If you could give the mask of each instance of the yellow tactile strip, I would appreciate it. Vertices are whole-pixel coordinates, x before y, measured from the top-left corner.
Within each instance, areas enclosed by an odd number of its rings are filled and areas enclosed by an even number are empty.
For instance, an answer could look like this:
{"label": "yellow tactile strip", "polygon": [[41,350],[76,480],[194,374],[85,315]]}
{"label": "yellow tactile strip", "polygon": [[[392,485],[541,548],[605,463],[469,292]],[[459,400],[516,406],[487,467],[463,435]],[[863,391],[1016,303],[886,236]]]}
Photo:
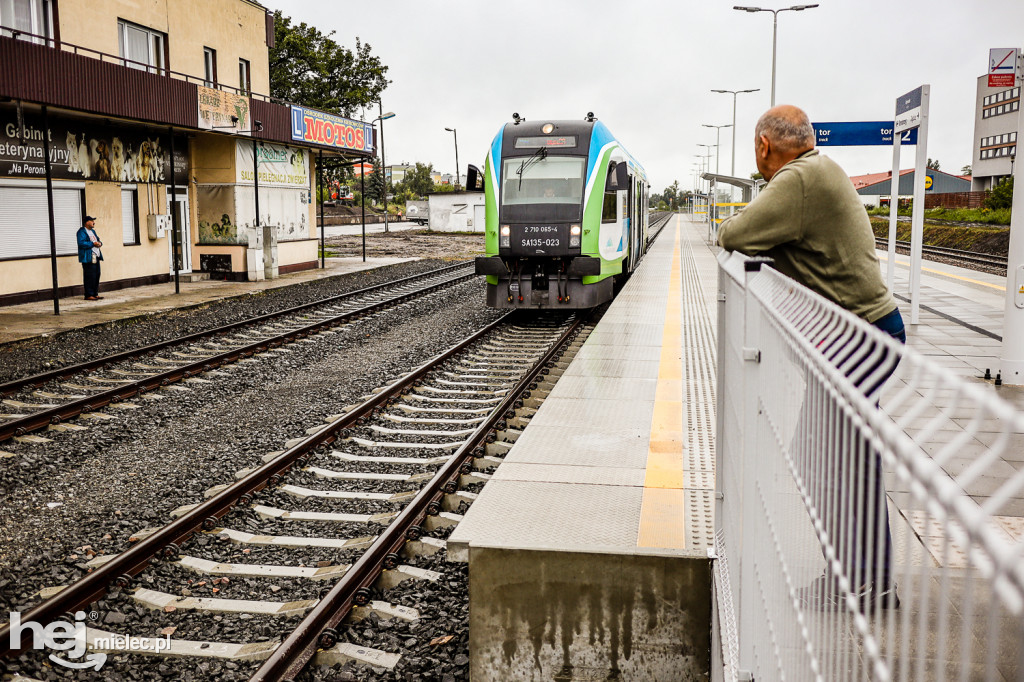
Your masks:
{"label": "yellow tactile strip", "polygon": [[675,230],[672,261],[659,368],[637,542],[638,547],[678,549],[686,549],[684,471],[686,444],[683,419],[683,387],[684,373],[682,347],[682,288],[679,223],[677,219]]}

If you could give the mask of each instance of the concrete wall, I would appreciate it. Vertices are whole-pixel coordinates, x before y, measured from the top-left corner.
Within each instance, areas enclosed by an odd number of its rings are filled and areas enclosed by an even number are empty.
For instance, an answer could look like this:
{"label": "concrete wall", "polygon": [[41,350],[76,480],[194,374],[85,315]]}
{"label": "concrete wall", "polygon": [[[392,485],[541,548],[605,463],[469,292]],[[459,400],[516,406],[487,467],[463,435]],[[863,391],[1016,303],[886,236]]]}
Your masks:
{"label": "concrete wall", "polygon": [[478,225],[474,217],[476,205],[483,206],[485,202],[484,193],[480,192],[461,192],[457,193],[441,193],[429,195],[429,219],[428,226],[431,230],[455,232],[467,231],[472,232],[484,232],[484,225]]}
{"label": "concrete wall", "polygon": [[711,567],[709,559],[566,552],[521,551],[470,547],[470,677],[474,680],[638,680],[707,681],[711,667]]}
{"label": "concrete wall", "polygon": [[201,78],[205,76],[203,47],[213,48],[217,53],[218,83],[239,88],[238,66],[240,57],[250,61],[252,89],[255,93],[269,94],[269,61],[266,43],[265,9],[245,0],[59,0],[60,40],[114,55],[119,55],[118,18],[167,34],[170,70]]}

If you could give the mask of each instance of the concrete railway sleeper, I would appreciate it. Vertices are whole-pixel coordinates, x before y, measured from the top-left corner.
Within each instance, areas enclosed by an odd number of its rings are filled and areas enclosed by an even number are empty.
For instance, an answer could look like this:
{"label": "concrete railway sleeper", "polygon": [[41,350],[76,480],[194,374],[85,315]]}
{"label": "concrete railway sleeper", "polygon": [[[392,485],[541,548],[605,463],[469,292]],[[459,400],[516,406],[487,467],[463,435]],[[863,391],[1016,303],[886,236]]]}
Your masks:
{"label": "concrete railway sleeper", "polygon": [[[49,427],[57,427],[78,416],[183,381],[202,382],[198,375],[217,376],[215,370],[231,363],[285,347],[288,343],[301,342],[312,335],[333,333],[332,328],[474,278],[467,265],[459,268],[447,268],[391,283],[391,289],[376,287],[346,295],[342,301],[337,297],[291,310],[292,319],[267,324],[266,316],[177,340],[172,343],[189,344],[182,347],[157,344],[160,348],[149,346],[78,366],[81,376],[68,373],[72,367],[0,386],[0,391],[23,392],[19,396],[2,398],[3,407],[16,412],[0,415],[0,442]],[[47,391],[29,388],[43,387],[72,375],[74,383],[63,382]],[[150,354],[169,348],[169,357],[155,357]],[[233,333],[232,337],[212,339],[213,334]],[[88,373],[99,369],[102,375]]]}
{"label": "concrete railway sleeper", "polygon": [[[170,524],[134,533],[131,546],[119,554],[97,556],[83,566],[88,572],[70,586],[55,585],[40,592],[42,601],[22,616],[22,622],[50,623],[82,610],[96,609],[102,623],[87,622],[85,643],[92,654],[126,654],[111,643],[132,628],[131,616],[110,619],[110,604],[128,604],[154,616],[132,635],[140,644],[132,653],[158,656],[165,674],[176,665],[194,665],[204,659],[256,668],[253,680],[294,679],[308,664],[327,665],[352,661],[386,669],[399,664],[399,655],[341,639],[343,621],[414,621],[421,616],[415,608],[376,597],[408,580],[435,581],[441,574],[406,563],[413,557],[443,550],[446,542],[437,535],[459,523],[461,511],[489,477],[593,326],[589,322],[563,312],[537,316],[530,322],[503,317],[339,415],[264,457],[263,466],[238,472],[235,482],[210,488],[205,501],[174,510]],[[253,627],[249,641],[209,641],[170,636],[180,626],[185,633],[197,619],[239,619],[227,632]],[[9,624],[0,629],[1,652],[12,657],[32,641],[30,631],[12,641]],[[300,566],[286,553],[318,548],[341,559]],[[238,599],[227,598],[238,581],[253,581],[268,594]],[[268,547],[280,559],[274,563],[245,562],[246,552]],[[304,586],[302,594],[275,595],[273,580]],[[275,637],[286,625],[295,629],[281,642]],[[151,620],[159,619],[168,626],[152,632]],[[418,399],[426,394],[437,400],[420,407]],[[187,588],[175,589],[187,574]],[[335,582],[330,589],[309,586]]]}

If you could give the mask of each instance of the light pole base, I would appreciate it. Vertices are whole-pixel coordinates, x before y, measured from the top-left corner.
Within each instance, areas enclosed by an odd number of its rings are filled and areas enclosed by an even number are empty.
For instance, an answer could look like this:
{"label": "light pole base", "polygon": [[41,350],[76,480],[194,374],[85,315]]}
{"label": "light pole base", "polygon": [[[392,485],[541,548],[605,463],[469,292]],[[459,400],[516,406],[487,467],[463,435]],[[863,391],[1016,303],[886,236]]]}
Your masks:
{"label": "light pole base", "polygon": [[1016,360],[1000,359],[999,370],[1001,377],[1002,383],[1008,385],[1024,385],[1024,360]]}

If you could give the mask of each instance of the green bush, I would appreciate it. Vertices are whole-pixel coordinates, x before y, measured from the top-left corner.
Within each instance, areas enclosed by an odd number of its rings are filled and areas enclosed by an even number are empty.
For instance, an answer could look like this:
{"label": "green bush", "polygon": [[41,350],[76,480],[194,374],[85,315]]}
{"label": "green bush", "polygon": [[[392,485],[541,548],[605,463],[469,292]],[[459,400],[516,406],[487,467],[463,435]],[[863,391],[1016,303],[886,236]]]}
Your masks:
{"label": "green bush", "polygon": [[995,210],[1002,209],[1008,210],[1012,208],[1013,186],[1013,178],[1011,177],[1001,182],[995,187],[986,199],[984,203],[986,208]]}

